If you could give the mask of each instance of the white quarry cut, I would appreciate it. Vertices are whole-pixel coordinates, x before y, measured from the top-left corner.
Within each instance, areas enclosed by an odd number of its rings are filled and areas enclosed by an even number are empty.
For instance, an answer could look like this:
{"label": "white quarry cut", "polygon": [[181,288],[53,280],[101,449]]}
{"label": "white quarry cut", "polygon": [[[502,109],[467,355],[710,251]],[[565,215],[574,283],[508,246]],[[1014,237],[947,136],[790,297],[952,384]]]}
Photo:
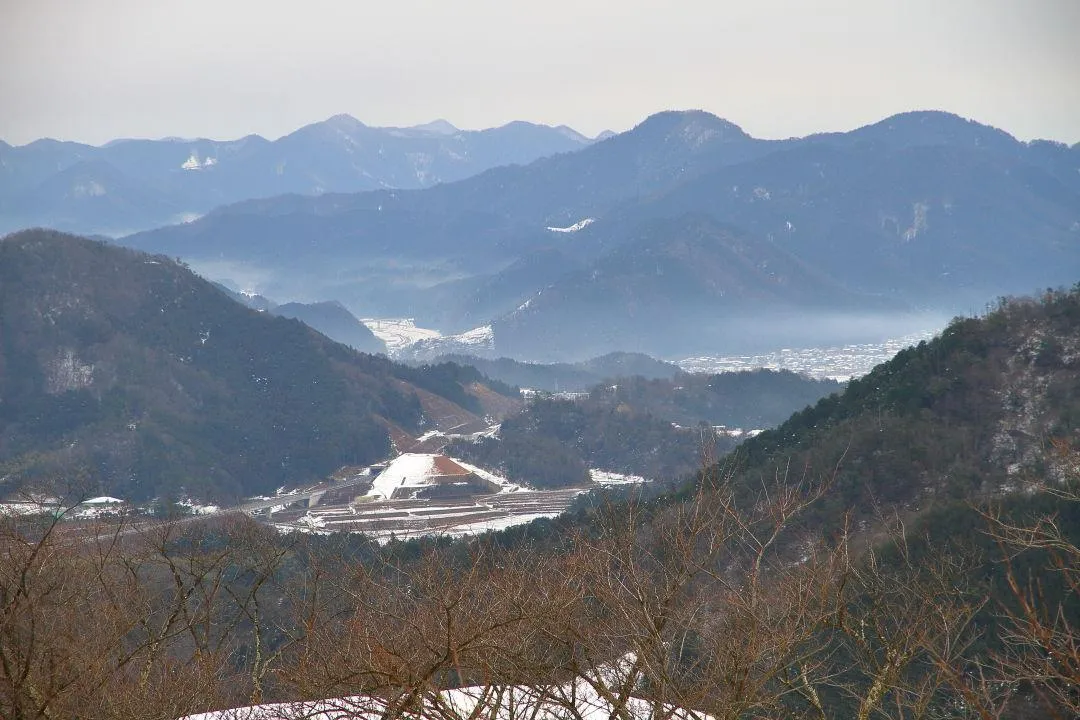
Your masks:
{"label": "white quarry cut", "polygon": [[405,453],[391,461],[385,470],[376,477],[367,496],[380,497],[387,500],[397,497],[409,496],[425,488],[437,484],[437,479],[458,476],[463,480],[467,477],[470,471],[455,461],[443,455],[422,453]]}
{"label": "white quarry cut", "polygon": [[478,477],[504,489],[508,489],[511,485],[506,479],[465,462],[441,454],[421,453],[405,453],[392,460],[385,469],[375,478],[367,495],[376,498],[388,499],[411,495],[425,488],[438,484],[440,479],[459,477],[461,481],[466,481],[470,474]]}
{"label": "white quarry cut", "polygon": [[546,227],[548,231],[559,233],[574,233],[581,230],[595,222],[595,218],[587,217],[567,227]]}
{"label": "white quarry cut", "polygon": [[436,455],[430,454],[406,453],[394,459],[383,472],[376,477],[368,494],[370,496],[390,499],[398,488],[405,487],[412,487],[421,488],[431,484],[430,480],[436,474],[435,463]]}

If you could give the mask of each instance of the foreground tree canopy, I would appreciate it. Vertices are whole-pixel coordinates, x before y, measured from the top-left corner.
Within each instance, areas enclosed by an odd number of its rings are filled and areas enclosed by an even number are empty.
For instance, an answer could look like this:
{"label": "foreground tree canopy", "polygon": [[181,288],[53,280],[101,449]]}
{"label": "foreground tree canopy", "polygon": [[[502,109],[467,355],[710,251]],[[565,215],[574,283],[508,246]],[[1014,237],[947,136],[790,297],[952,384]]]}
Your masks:
{"label": "foreground tree canopy", "polygon": [[259,717],[302,717],[300,701],[318,701],[349,716],[468,718],[530,707],[581,719],[595,706],[618,718],[885,717],[1070,717],[1080,710],[1076,687],[1080,658],[1076,629],[1080,552],[1074,537],[1080,505],[1074,484],[1004,510],[971,510],[989,541],[939,543],[942,534],[924,523],[893,522],[872,539],[844,527],[826,541],[800,524],[806,510],[830,490],[828,482],[779,482],[750,496],[735,490],[730,476],[712,477],[688,501],[663,507],[634,504],[604,509],[557,552],[502,548],[487,541],[432,546],[413,557],[348,538],[280,537],[247,519],[157,521],[149,525],[75,526],[47,517],[2,520],[0,565],[0,711],[9,718],[176,718],[197,712],[278,701],[291,703]]}

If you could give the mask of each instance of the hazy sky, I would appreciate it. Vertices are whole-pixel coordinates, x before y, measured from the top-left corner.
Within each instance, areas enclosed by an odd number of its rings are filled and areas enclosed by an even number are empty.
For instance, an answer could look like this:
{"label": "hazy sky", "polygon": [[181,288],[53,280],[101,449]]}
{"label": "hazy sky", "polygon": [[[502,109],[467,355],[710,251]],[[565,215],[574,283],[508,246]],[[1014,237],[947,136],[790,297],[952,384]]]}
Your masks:
{"label": "hazy sky", "polygon": [[371,125],[410,125],[442,117],[464,128],[488,127],[516,119],[570,125],[591,135],[605,128],[623,130],[662,108],[705,108],[764,138],[855,127],[907,109],[945,109],[1000,127],[1024,139],[1046,137],[1072,143],[1080,141],[1080,0],[909,0],[886,3],[869,0],[741,1],[445,0],[0,0],[0,138],[19,145],[42,135],[97,143],[116,137],[204,136],[225,139],[255,132],[272,138],[337,113],[349,113]]}

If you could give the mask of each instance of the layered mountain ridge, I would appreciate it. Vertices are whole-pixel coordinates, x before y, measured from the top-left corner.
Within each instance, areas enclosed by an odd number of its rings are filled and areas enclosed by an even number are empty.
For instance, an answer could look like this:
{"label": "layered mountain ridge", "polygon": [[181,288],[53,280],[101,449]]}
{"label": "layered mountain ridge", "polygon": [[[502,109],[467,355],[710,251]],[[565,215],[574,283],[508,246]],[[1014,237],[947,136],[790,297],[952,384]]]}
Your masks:
{"label": "layered mountain ridge", "polygon": [[[734,124],[703,111],[667,111],[653,115],[628,132],[523,165],[495,167],[472,177],[423,189],[274,196],[224,206],[191,223],[128,236],[121,243],[182,258],[208,277],[229,277],[281,301],[315,297],[339,301],[358,318],[412,318],[447,335],[483,334],[486,356],[571,362],[612,351],[634,351],[670,358],[683,354],[736,354],[797,345],[869,342],[940,327],[948,317],[982,307],[996,297],[1072,283],[1080,269],[1080,148],[1044,141],[1023,143],[1000,130],[936,110],[904,113],[856,130],[780,141],[755,139]],[[466,347],[453,338],[425,343],[413,357],[423,359]],[[350,132],[356,122],[340,118],[317,132]]]}
{"label": "layered mountain ridge", "polygon": [[518,122],[486,130],[462,131],[443,120],[410,128],[373,128],[346,114],[303,127],[272,142],[256,134],[229,141],[171,138],[158,140],[122,139],[98,146],[44,139],[22,146],[0,145],[0,233],[31,226],[47,226],[67,231],[115,235],[192,219],[220,205],[288,193],[354,192],[384,188],[420,188],[461,179],[494,166],[528,163],[542,156],[579,149],[592,141],[569,128]]}

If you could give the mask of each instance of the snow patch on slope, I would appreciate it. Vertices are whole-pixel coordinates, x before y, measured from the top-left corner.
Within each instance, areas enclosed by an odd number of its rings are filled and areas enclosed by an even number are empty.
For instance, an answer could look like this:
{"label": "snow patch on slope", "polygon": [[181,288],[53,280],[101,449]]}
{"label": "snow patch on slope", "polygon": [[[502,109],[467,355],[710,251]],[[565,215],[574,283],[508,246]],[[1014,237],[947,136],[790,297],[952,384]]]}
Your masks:
{"label": "snow patch on slope", "polygon": [[493,349],[495,339],[494,330],[491,325],[484,325],[460,334],[421,339],[411,345],[397,349],[398,353],[414,360],[429,360],[444,354],[460,353],[477,354],[481,351]]}
{"label": "snow patch on slope", "polygon": [[589,469],[590,479],[595,483],[601,485],[611,485],[634,484],[643,483],[647,481],[644,477],[636,475],[618,473],[596,469]]}
{"label": "snow patch on slope", "polygon": [[447,339],[457,343],[468,345],[487,345],[494,341],[494,333],[491,325],[485,325],[457,335],[449,336]]}
{"label": "snow patch on slope", "polygon": [[581,230],[595,222],[595,218],[587,217],[567,227],[547,227],[546,230],[557,233],[574,233]]}

